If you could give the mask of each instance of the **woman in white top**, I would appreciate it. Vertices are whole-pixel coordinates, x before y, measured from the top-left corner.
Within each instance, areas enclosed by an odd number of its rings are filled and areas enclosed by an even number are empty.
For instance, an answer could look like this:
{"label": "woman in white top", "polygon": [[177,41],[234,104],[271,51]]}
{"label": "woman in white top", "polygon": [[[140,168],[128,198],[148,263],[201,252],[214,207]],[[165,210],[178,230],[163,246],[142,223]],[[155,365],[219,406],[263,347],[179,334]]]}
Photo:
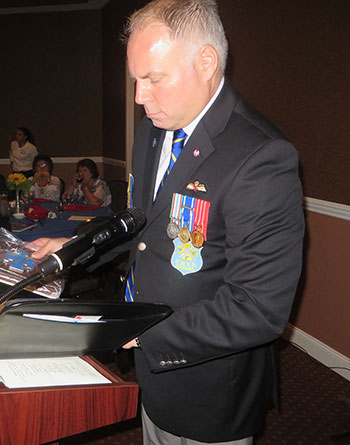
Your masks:
{"label": "woman in white top", "polygon": [[36,182],[33,185],[30,190],[33,194],[35,198],[45,199],[55,201],[59,201],[60,197],[60,180],[57,176],[52,176],[53,163],[50,157],[45,155],[37,155],[34,160],[33,164],[34,176],[30,178]]}
{"label": "woman in white top", "polygon": [[14,173],[22,173],[28,178],[33,175],[32,165],[35,157],[38,153],[36,146],[34,144],[34,140],[32,135],[30,131],[25,127],[19,127],[16,132],[15,140],[11,142],[11,145],[9,155],[11,166]]}
{"label": "woman in white top", "polygon": [[92,160],[88,158],[78,161],[74,183],[68,187],[63,196],[64,199],[69,195],[71,195],[74,202],[88,205],[107,206],[111,204],[111,194],[107,183],[99,177],[98,169],[96,163]]}

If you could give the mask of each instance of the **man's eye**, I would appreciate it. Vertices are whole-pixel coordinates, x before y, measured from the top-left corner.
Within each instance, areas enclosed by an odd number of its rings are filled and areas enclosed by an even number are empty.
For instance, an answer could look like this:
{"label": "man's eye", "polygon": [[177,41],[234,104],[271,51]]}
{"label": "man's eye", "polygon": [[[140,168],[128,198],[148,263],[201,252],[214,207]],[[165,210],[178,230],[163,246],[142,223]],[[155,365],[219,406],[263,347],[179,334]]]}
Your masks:
{"label": "man's eye", "polygon": [[159,78],[152,78],[154,79],[150,79],[151,83],[154,84],[159,83],[161,79]]}

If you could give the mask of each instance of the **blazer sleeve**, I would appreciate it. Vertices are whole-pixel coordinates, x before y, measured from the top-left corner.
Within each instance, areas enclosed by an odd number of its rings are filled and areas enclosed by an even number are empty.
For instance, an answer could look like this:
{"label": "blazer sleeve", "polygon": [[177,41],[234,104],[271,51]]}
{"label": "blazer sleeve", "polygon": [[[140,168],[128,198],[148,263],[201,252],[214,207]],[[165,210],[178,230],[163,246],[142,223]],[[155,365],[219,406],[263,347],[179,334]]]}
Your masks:
{"label": "blazer sleeve", "polygon": [[[229,186],[221,199],[222,223],[225,227],[226,238],[224,247],[226,259],[222,283],[213,293],[213,299],[201,300],[194,304],[176,309],[170,317],[151,328],[140,336],[140,342],[150,369],[154,372],[166,371],[175,367],[187,366],[254,348],[272,341],[281,335],[288,319],[301,269],[304,226],[302,206],[302,192],[298,174],[298,158],[294,146],[282,139],[268,141],[247,159],[233,178],[229,178]],[[173,358],[172,365],[168,367],[164,362],[168,356]]]}

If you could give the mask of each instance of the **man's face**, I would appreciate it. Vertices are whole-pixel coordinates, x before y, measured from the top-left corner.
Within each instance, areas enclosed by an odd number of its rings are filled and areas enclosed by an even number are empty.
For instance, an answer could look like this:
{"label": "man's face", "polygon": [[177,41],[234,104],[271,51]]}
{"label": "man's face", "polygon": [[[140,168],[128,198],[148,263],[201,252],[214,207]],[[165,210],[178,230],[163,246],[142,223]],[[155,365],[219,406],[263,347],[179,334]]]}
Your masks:
{"label": "man's face", "polygon": [[163,24],[149,24],[144,30],[135,30],[129,40],[127,53],[130,73],[136,82],[136,90],[135,99],[136,103],[143,105],[146,113],[155,126],[168,130],[174,130],[185,127],[199,114],[209,100],[207,86],[202,79],[197,58],[189,55],[189,50],[180,43],[171,40],[167,29]]}

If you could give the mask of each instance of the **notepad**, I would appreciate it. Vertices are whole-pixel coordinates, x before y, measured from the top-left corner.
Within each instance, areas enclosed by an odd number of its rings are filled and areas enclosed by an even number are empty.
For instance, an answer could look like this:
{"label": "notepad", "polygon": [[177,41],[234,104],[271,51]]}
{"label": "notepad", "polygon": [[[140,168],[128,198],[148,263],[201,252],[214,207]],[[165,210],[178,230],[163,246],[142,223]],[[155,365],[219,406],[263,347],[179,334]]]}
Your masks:
{"label": "notepad", "polygon": [[46,358],[24,359],[8,359],[0,360],[0,380],[9,388],[22,388],[35,387],[58,386],[75,385],[98,384],[108,384],[112,382],[106,378],[91,365],[79,357],[62,357],[60,358]]}

